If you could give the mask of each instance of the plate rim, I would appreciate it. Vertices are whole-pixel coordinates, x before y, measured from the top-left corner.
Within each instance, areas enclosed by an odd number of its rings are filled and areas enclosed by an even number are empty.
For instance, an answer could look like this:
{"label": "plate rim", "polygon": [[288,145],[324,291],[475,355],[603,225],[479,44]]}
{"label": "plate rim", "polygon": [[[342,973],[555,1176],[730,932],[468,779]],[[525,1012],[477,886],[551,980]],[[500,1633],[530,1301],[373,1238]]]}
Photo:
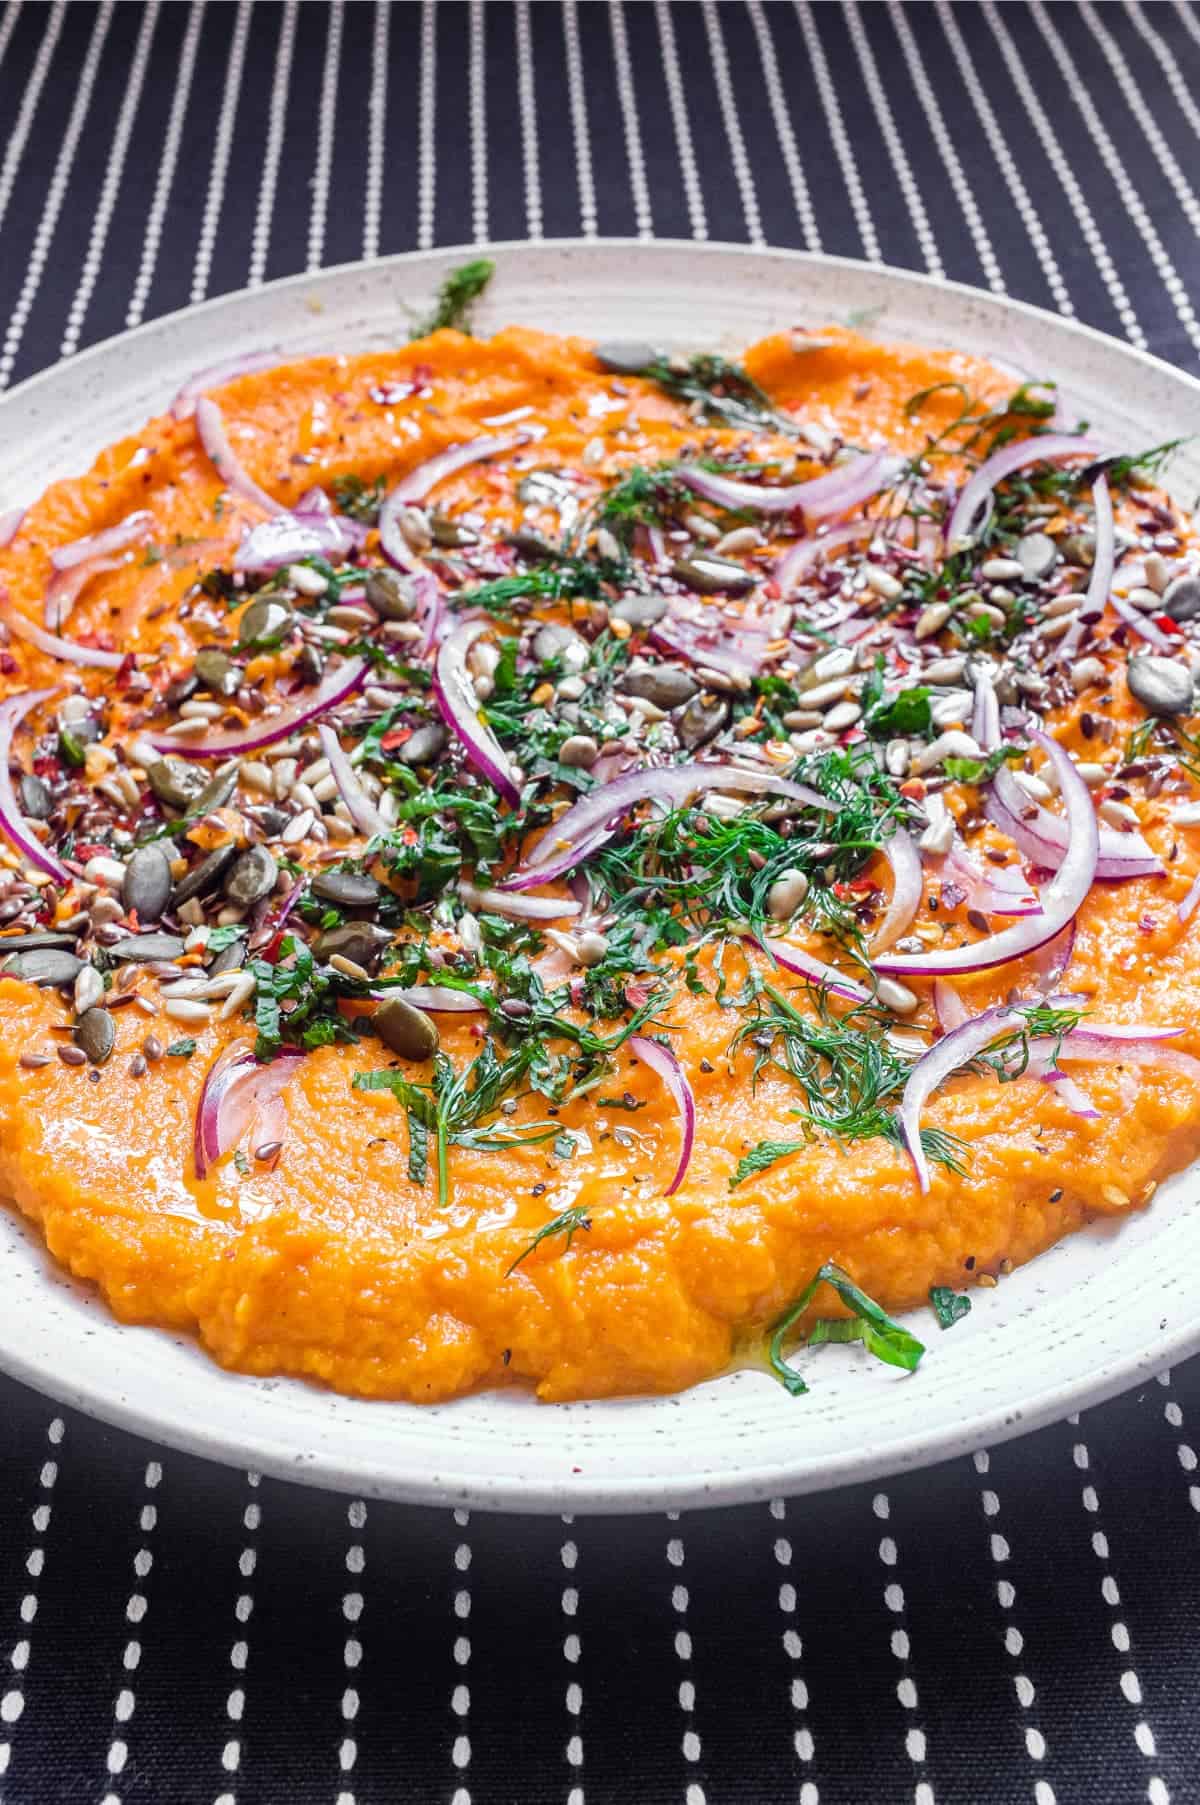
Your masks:
{"label": "plate rim", "polygon": [[[1013,1405],[997,1402],[958,1426],[919,1427],[879,1445],[846,1449],[817,1468],[800,1453],[791,1469],[775,1458],[753,1464],[707,1466],[678,1480],[615,1474],[573,1482],[470,1470],[473,1455],[449,1477],[412,1471],[379,1473],[368,1468],[368,1453],[346,1458],[323,1443],[313,1454],[297,1454],[295,1445],[210,1418],[189,1423],[170,1411],[170,1385],[153,1395],[162,1405],[144,1403],[104,1385],[102,1362],[92,1384],[64,1379],[0,1340],[0,1370],[39,1393],[114,1427],[188,1454],[328,1490],[413,1504],[547,1515],[567,1510],[597,1515],[730,1505],[863,1483],[936,1464],[1022,1435],[1117,1396],[1200,1349],[1200,1293],[1191,1318],[1163,1334],[1155,1346],[1112,1358],[1084,1377],[1051,1382]],[[357,273],[439,269],[469,254],[512,261],[524,255],[563,252],[586,258],[619,251],[651,262],[659,252],[720,261],[767,258],[798,266],[873,278],[989,306],[1000,316],[1039,322],[1180,385],[1200,404],[1200,378],[1143,348],[1031,302],[902,267],[770,244],[754,245],[734,241],[608,236],[472,241],[344,262],[237,289],[141,322],[29,376],[0,395],[0,424],[13,403],[33,398],[68,370],[100,364],[111,352],[254,299],[315,290]],[[40,1234],[18,1212],[18,1219],[53,1276],[75,1284],[47,1251]],[[107,1331],[146,1337],[166,1332],[120,1321],[101,1302]],[[231,1376],[197,1343],[196,1354],[223,1377]],[[280,1384],[308,1385],[305,1379],[282,1377]]]}

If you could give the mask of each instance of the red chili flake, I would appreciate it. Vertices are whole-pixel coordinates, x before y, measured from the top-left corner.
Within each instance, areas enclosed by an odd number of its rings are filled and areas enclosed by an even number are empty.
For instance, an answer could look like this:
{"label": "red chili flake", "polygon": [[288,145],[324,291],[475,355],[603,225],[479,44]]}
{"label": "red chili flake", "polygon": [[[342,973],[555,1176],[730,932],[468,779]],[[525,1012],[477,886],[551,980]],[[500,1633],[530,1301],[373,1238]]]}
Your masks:
{"label": "red chili flake", "polygon": [[762,591],[769,599],[774,600],[778,599],[782,596],[782,591],[778,582],[773,578],[767,580],[762,586]]}
{"label": "red chili flake", "polygon": [[1157,925],[1156,918],[1148,914],[1144,914],[1139,920],[1138,925],[1139,931],[1150,936],[1156,931]]}
{"label": "red chili flake", "polygon": [[919,778],[912,778],[907,780],[899,786],[900,792],[905,797],[918,800],[923,799],[926,793],[926,784]]}
{"label": "red chili flake", "polygon": [[381,738],[380,745],[382,750],[389,751],[401,746],[412,735],[413,729],[409,727],[392,729]]}
{"label": "red chili flake", "polygon": [[569,985],[569,992],[572,1004],[577,1007],[583,1006],[585,982],[582,976],[574,976]]}
{"label": "red chili flake", "polygon": [[402,842],[406,845],[413,845],[417,843],[418,839],[418,835],[416,830],[409,825],[403,831],[401,835]]}
{"label": "red chili flake", "polygon": [[6,675],[15,674],[18,669],[18,663],[11,653],[5,651],[0,653],[0,672]]}
{"label": "red chili flake", "polygon": [[130,677],[136,669],[135,655],[130,651],[125,656],[115,675],[115,686],[119,689],[124,689],[127,685]]}
{"label": "red chili flake", "polygon": [[112,848],[102,843],[77,842],[74,851],[76,858],[85,863],[93,857],[112,857]]}
{"label": "red chili flake", "polygon": [[1175,636],[1183,636],[1184,630],[1181,624],[1165,613],[1160,613],[1152,617],[1154,623],[1163,631]]}
{"label": "red chili flake", "polygon": [[637,1009],[643,1006],[649,1000],[650,992],[648,985],[641,981],[631,979],[624,985],[624,997],[631,1008]]}

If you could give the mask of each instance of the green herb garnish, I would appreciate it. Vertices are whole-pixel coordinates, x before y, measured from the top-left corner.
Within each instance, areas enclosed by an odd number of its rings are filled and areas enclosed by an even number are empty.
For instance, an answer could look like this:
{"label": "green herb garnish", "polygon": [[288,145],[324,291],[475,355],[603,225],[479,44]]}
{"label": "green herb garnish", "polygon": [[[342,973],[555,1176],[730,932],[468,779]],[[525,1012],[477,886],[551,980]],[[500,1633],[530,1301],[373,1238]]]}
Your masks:
{"label": "green herb garnish", "polygon": [[795,1323],[802,1316],[822,1283],[831,1285],[844,1305],[855,1313],[850,1319],[817,1320],[808,1334],[796,1344],[810,1347],[829,1342],[861,1341],[869,1353],[885,1363],[914,1372],[926,1350],[923,1344],[886,1314],[883,1309],[858,1288],[840,1266],[830,1260],[823,1265],[799,1297],[772,1326],[767,1350],[771,1369],[792,1397],[803,1395],[809,1390],[804,1380],[786,1362],[783,1348]]}
{"label": "green herb garnish", "polygon": [[190,1058],[196,1050],[197,1043],[195,1037],[183,1037],[169,1044],[165,1049],[165,1056],[172,1057]]}
{"label": "green herb garnish", "polygon": [[942,1331],[951,1328],[970,1312],[971,1304],[969,1296],[955,1293],[949,1286],[933,1286],[929,1294],[930,1302]]}
{"label": "green herb garnish", "polygon": [[569,1249],[575,1234],[580,1231],[590,1231],[591,1222],[583,1205],[575,1205],[568,1208],[545,1224],[539,1229],[525,1249],[519,1254],[506,1271],[505,1276],[510,1276],[543,1241],[561,1235],[565,1235],[565,1249]]}
{"label": "green herb garnish", "polygon": [[489,285],[495,271],[495,264],[490,259],[476,259],[459,266],[449,273],[439,289],[436,306],[424,320],[415,324],[409,338],[418,339],[440,329],[452,328],[469,334],[471,309]]}

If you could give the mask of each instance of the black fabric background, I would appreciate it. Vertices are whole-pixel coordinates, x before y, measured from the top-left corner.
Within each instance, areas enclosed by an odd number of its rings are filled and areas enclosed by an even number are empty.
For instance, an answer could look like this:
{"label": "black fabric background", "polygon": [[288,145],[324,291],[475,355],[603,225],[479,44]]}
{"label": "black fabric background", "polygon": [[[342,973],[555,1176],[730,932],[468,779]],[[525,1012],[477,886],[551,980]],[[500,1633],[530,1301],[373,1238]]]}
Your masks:
{"label": "black fabric background", "polygon": [[[362,1504],[224,1470],[138,1444],[0,1381],[0,1801],[252,1805],[470,1805],[990,1805],[1200,1800],[1197,1422],[1200,1369],[1195,1363],[1083,1419],[888,1485],[753,1509],[571,1524]],[[928,269],[1063,310],[1195,370],[1200,337],[1189,299],[1197,275],[1200,15],[1185,5],[930,6],[746,4],[402,4],[40,4],[9,0],[0,29],[0,384],[16,381],[137,319],[308,266],[479,237],[646,233],[797,245]],[[523,142],[519,68],[531,54],[534,134]]]}

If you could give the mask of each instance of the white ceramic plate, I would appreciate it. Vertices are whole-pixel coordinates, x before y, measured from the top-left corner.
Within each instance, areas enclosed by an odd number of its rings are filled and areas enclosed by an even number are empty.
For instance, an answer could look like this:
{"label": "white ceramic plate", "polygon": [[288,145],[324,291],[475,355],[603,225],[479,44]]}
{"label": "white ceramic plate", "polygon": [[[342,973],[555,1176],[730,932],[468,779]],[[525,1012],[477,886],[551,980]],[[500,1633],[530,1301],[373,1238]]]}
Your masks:
{"label": "white ceramic plate", "polygon": [[[291,1380],[256,1380],[222,1372],[188,1339],[116,1324],[91,1293],[63,1277],[15,1215],[0,1208],[0,1368],[64,1402],[125,1428],[201,1455],[364,1495],[530,1511],[634,1510],[737,1501],[822,1488],[917,1466],[1023,1431],[1109,1396],[1200,1346],[1200,1184],[1194,1169],[1160,1190],[1150,1211],[1077,1236],[974,1300],[972,1314],[944,1336],[925,1311],[916,1325],[930,1349],[918,1375],[899,1376],[845,1347],[814,1356],[811,1394],[797,1401],[762,1374],[740,1371],[677,1397],[541,1406],[524,1393],[490,1394],[432,1408],[352,1401]],[[743,344],[776,327],[872,314],[875,333],[979,352],[1025,375],[1057,377],[1071,407],[1133,448],[1196,431],[1200,421],[1200,384],[1159,362],[1070,322],[966,288],[838,259],[710,245],[575,242],[496,247],[499,272],[478,319],[482,330],[511,320],[601,337],[647,338],[680,347]],[[96,348],[19,387],[0,402],[0,509],[27,500],[48,480],[81,471],[100,448],[163,408],[186,375],[242,351],[277,345],[283,355],[394,344],[463,251],[440,251],[303,276],[177,314]],[[1175,490],[1188,499],[1200,492],[1200,458],[1192,451],[1174,464]]]}

